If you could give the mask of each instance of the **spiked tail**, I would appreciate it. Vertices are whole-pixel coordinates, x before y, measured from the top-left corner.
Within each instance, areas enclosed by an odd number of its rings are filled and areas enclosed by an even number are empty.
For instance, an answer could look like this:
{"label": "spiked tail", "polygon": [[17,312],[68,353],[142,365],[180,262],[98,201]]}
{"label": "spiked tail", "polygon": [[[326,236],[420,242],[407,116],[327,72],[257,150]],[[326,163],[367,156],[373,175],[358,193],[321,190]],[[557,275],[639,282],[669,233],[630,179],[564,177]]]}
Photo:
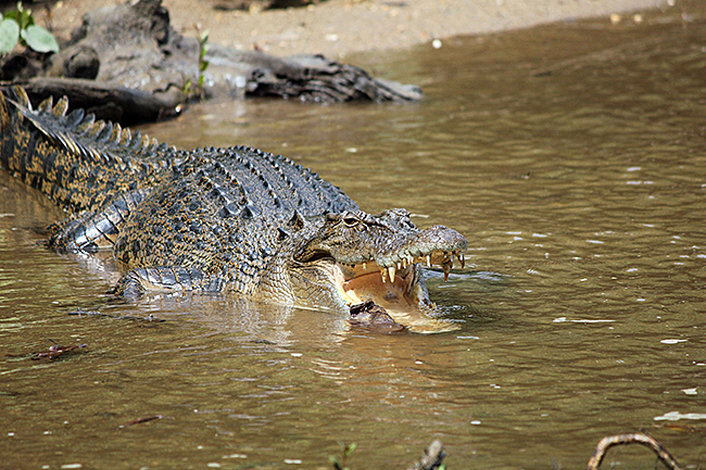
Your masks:
{"label": "spiked tail", "polygon": [[65,96],[54,104],[51,98],[44,101],[34,110],[24,89],[18,86],[0,89],[0,164],[30,185],[42,191],[63,207],[75,211],[84,210],[128,188],[129,184],[151,175],[164,165],[164,161],[174,150],[143,135],[124,130],[117,124],[95,120],[94,116],[78,109],[67,114],[69,104]]}

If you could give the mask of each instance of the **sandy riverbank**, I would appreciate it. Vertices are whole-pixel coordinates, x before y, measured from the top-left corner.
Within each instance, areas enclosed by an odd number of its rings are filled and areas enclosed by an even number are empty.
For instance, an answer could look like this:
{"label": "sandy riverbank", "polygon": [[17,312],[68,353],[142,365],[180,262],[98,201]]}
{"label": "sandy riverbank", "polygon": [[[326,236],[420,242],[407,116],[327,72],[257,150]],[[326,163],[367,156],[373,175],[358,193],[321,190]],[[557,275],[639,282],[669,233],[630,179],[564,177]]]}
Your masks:
{"label": "sandy riverbank", "polygon": [[[187,35],[195,35],[195,24],[210,32],[210,42],[246,50],[256,48],[275,55],[286,55],[302,53],[322,53],[332,58],[338,58],[348,53],[378,49],[397,49],[461,34],[474,34],[527,27],[542,23],[595,16],[608,16],[612,14],[622,14],[623,21],[633,21],[632,16],[625,16],[625,12],[641,12],[653,8],[667,8],[679,0],[369,0],[330,0],[309,7],[257,12],[228,11],[216,10],[211,0],[162,0],[170,13],[173,27]],[[62,0],[51,8],[50,20],[56,35],[67,37],[87,10],[115,3],[115,0]],[[35,11],[40,23],[44,22],[48,11]]]}

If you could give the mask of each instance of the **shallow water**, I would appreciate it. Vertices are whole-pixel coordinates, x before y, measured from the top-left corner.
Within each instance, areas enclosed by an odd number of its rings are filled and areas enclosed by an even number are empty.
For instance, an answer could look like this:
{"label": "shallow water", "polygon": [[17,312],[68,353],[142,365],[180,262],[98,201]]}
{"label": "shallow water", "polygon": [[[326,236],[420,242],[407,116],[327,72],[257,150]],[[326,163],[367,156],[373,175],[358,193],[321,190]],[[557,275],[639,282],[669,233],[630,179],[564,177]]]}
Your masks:
{"label": "shallow water", "polygon": [[[706,290],[706,24],[702,11],[694,11],[684,24],[678,12],[648,16],[645,24],[610,27],[603,21],[571,22],[524,31],[446,41],[440,50],[422,47],[390,57],[366,53],[349,59],[390,78],[422,84],[428,98],[416,105],[313,106],[287,102],[257,101],[204,105],[171,122],[145,127],[153,136],[180,146],[248,144],[288,155],[341,187],[370,213],[389,207],[407,207],[421,226],[444,223],[467,235],[469,268],[454,271],[446,284],[437,271],[430,271],[432,295],[460,330],[438,335],[378,335],[350,330],[344,320],[325,313],[275,308],[222,297],[153,298],[127,305],[112,302],[103,295],[118,276],[108,261],[57,255],[43,247],[39,228],[62,217],[44,198],[0,172],[0,454],[7,469],[82,464],[84,468],[329,468],[328,456],[340,456],[340,442],[359,444],[350,462],[354,468],[405,468],[435,436],[446,443],[448,468],[582,468],[599,438],[646,428],[690,468],[706,463]],[[655,459],[649,450],[629,447],[610,450],[603,468],[652,468]],[[88,344],[82,351],[53,361],[29,359],[31,353],[46,350],[54,341],[66,345]],[[163,418],[136,424],[132,421],[158,415]]]}

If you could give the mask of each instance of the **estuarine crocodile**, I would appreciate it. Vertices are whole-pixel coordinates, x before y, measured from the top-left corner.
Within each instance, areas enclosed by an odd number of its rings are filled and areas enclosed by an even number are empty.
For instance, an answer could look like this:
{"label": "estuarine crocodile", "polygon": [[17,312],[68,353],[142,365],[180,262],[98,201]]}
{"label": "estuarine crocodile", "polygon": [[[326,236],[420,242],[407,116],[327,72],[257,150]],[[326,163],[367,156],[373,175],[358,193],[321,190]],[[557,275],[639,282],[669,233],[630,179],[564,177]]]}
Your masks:
{"label": "estuarine crocodile", "polygon": [[0,163],[11,173],[44,193],[72,215],[51,227],[50,245],[60,252],[93,252],[110,249],[124,274],[112,291],[119,296],[136,297],[147,291],[233,292],[249,298],[280,304],[354,314],[387,312],[397,321],[409,313],[430,313],[435,307],[429,299],[420,264],[439,264],[447,276],[456,258],[463,266],[467,240],[454,230],[438,225],[420,231],[412,222],[408,210],[390,209],[376,215],[368,214],[337,187],[287,158],[244,147],[179,150],[113,123],[96,120],[79,108],[67,114],[68,99],[46,100],[34,110],[22,87],[11,87],[0,93]]}

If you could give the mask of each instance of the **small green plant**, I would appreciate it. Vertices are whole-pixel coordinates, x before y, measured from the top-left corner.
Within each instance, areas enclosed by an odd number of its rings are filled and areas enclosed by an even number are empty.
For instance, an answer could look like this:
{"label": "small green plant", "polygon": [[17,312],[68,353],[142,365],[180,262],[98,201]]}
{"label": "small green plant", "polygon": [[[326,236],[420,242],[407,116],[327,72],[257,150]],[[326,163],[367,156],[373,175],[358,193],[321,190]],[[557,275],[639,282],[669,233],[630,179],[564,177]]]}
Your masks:
{"label": "small green plant", "polygon": [[58,43],[50,32],[44,28],[36,25],[30,9],[23,8],[21,2],[17,2],[17,9],[7,12],[4,17],[0,13],[0,55],[8,53],[16,46],[18,42],[24,46],[41,53],[52,52],[58,52],[59,48]]}
{"label": "small green plant", "polygon": [[340,461],[335,457],[331,456],[329,458],[335,470],[351,470],[347,465],[346,467],[346,462],[349,456],[353,453],[357,446],[355,443],[352,443],[347,445],[341,443],[342,449],[342,456]]}
{"label": "small green plant", "polygon": [[208,40],[209,36],[208,31],[201,32],[200,28],[196,25],[196,30],[198,35],[199,47],[198,72],[198,76],[196,85],[194,85],[191,79],[187,79],[184,85],[183,90],[184,95],[188,98],[194,97],[203,98],[204,94],[204,88],[205,72],[209,65],[209,61],[204,58],[208,49]]}

